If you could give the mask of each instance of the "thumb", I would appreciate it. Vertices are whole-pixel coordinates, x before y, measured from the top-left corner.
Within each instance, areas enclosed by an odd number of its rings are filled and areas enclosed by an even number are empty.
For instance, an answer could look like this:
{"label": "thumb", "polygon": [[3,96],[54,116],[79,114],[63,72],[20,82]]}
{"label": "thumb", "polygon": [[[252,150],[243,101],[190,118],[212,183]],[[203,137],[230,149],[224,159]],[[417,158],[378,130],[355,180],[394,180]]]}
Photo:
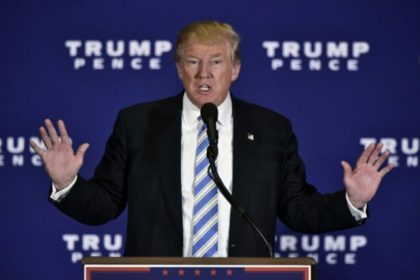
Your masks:
{"label": "thumb", "polygon": [[344,172],[344,176],[347,177],[351,175],[352,171],[352,169],[349,163],[345,161],[341,161],[341,164],[343,168]]}

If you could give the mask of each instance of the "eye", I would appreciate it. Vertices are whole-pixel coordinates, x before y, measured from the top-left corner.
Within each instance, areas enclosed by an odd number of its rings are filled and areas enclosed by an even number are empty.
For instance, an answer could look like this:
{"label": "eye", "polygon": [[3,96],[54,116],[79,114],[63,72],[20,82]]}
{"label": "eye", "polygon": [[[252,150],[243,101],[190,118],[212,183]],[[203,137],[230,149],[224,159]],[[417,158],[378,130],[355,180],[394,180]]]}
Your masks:
{"label": "eye", "polygon": [[198,60],[194,59],[187,59],[187,65],[192,66],[196,66],[198,64]]}
{"label": "eye", "polygon": [[220,59],[215,59],[210,62],[214,65],[218,65],[222,63],[222,60]]}

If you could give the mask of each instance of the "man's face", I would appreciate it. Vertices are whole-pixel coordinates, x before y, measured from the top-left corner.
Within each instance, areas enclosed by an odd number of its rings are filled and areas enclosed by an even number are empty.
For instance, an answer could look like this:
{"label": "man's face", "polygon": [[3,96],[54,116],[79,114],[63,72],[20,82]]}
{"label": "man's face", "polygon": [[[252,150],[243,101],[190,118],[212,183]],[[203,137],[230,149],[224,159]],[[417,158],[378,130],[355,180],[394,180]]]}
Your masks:
{"label": "man's face", "polygon": [[182,51],[180,60],[176,64],[179,77],[182,81],[187,94],[192,103],[199,108],[206,103],[210,102],[218,106],[224,101],[228,93],[231,83],[238,77],[240,68],[239,63],[233,63],[231,46],[226,42],[222,42],[215,44],[189,43],[185,46]]}

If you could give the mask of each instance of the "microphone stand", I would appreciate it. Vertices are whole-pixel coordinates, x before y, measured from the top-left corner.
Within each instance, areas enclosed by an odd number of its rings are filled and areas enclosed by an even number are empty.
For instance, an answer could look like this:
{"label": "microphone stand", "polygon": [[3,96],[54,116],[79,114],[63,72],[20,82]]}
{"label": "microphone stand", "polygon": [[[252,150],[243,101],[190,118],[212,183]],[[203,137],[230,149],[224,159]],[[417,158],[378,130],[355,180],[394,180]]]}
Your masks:
{"label": "microphone stand", "polygon": [[273,250],[270,244],[265,237],[254,221],[247,213],[245,209],[236,203],[232,196],[224,184],[219,175],[216,167],[215,162],[217,155],[217,143],[216,146],[210,144],[207,150],[207,156],[209,160],[210,166],[208,170],[208,174],[212,179],[215,183],[217,187],[222,194],[226,199],[240,214],[247,222],[253,229],[264,243],[269,253],[269,255],[272,259],[274,257]]}

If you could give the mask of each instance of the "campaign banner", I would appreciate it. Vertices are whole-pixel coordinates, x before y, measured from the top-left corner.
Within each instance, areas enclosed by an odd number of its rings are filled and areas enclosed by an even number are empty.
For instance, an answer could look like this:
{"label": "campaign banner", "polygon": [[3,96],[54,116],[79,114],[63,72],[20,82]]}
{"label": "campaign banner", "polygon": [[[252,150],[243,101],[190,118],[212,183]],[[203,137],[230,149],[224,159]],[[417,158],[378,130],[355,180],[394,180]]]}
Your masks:
{"label": "campaign banner", "polygon": [[354,165],[362,151],[370,144],[381,142],[390,154],[387,162],[398,166],[385,177],[375,197],[368,205],[368,218],[365,224],[354,229],[318,234],[297,233],[278,221],[274,250],[276,257],[312,257],[316,259],[319,279],[408,279],[417,274],[420,228],[418,221],[420,189],[420,35],[420,1],[347,1],[239,1],[145,0],[105,1],[43,1],[5,0],[0,3],[0,97],[0,176],[3,193],[0,197],[1,279],[82,279],[81,259],[90,256],[119,257],[124,255],[127,213],[104,225],[96,226],[83,225],[60,212],[48,199],[52,186],[40,158],[30,146],[31,140],[43,146],[38,130],[46,118],[65,121],[74,150],[84,143],[90,143],[79,175],[90,179],[103,153],[119,110],[132,105],[173,96],[182,91],[174,60],[176,37],[182,27],[196,20],[213,19],[230,23],[240,35],[241,70],[238,78],[232,85],[231,92],[235,97],[270,109],[288,117],[299,142],[299,153],[305,164],[307,181],[324,194],[343,189],[343,170],[340,163],[343,159]]}

